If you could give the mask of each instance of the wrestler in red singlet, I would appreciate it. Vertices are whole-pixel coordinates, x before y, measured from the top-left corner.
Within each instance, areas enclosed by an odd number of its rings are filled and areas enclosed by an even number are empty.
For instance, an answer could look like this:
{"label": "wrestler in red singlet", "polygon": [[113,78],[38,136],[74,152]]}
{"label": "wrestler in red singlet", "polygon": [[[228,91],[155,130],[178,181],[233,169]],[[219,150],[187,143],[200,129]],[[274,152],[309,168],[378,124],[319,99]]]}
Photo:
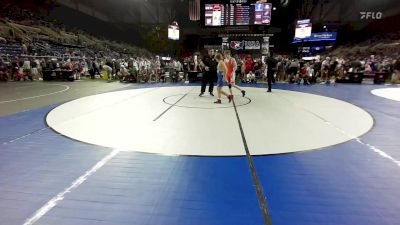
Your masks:
{"label": "wrestler in red singlet", "polygon": [[225,61],[225,62],[227,69],[227,74],[228,84],[230,84],[234,82],[233,77],[234,64],[232,58],[229,58],[231,59]]}
{"label": "wrestler in red singlet", "polygon": [[224,52],[225,60],[225,64],[227,68],[226,78],[227,80],[230,93],[230,100],[234,99],[233,98],[232,87],[240,91],[241,91],[243,97],[245,97],[246,92],[240,88],[240,87],[235,84],[235,77],[236,63],[235,59],[231,57],[231,53],[230,50],[225,50]]}

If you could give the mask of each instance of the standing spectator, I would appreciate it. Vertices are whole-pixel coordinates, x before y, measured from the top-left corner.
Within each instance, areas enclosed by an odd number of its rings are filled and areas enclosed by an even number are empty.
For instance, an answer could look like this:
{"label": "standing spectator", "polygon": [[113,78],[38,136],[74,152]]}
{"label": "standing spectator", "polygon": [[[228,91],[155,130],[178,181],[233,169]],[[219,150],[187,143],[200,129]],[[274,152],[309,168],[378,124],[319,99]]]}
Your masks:
{"label": "standing spectator", "polygon": [[394,67],[394,72],[392,76],[392,82],[395,83],[400,83],[400,59],[397,59],[394,63],[393,69]]}
{"label": "standing spectator", "polygon": [[246,73],[245,63],[243,59],[238,60],[240,61],[240,66],[241,64],[240,69],[240,77],[243,81],[243,79]]}
{"label": "standing spectator", "polygon": [[237,68],[236,73],[238,77],[239,80],[243,80],[245,77],[244,69],[243,71],[242,69],[244,66],[244,64],[242,60],[239,57],[236,59],[237,63]]}
{"label": "standing spectator", "polygon": [[314,80],[316,80],[316,77],[320,76],[321,66],[322,66],[321,62],[319,58],[318,58],[314,61],[313,62],[313,75],[312,75]]}
{"label": "standing spectator", "polygon": [[337,59],[334,59],[332,63],[330,64],[329,73],[329,78],[335,77],[336,75],[338,64],[339,64]]}
{"label": "standing spectator", "polygon": [[118,60],[114,60],[115,74],[116,79],[119,79],[119,73],[121,69],[121,62]]}
{"label": "standing spectator", "polygon": [[24,42],[21,47],[22,49],[22,54],[27,55],[28,53],[28,49],[26,44]]}
{"label": "standing spectator", "polygon": [[76,80],[80,80],[81,78],[81,74],[82,70],[81,63],[80,65],[79,61],[74,61],[72,64],[74,77]]}
{"label": "standing spectator", "polygon": [[83,60],[79,63],[81,63],[82,71],[82,75],[87,76],[88,71],[89,67],[88,69],[88,64],[86,59]]}
{"label": "standing spectator", "polygon": [[31,73],[33,79],[35,80],[39,80],[39,77],[38,64],[36,60],[37,59],[33,59],[31,62],[31,69],[30,73]]}
{"label": "standing spectator", "polygon": [[254,62],[252,58],[250,57],[252,56],[248,56],[246,59],[245,64],[245,74],[247,74],[251,71],[253,71],[254,67]]}
{"label": "standing spectator", "polygon": [[297,75],[298,70],[299,66],[298,60],[297,62],[294,58],[288,65],[289,81],[292,82],[293,82],[293,81]]}
{"label": "standing spectator", "polygon": [[98,62],[96,58],[94,61],[93,59],[92,65],[92,69],[93,71],[91,77],[93,79],[95,79],[96,74],[99,75],[100,75],[100,67]]}
{"label": "standing spectator", "polygon": [[2,58],[0,58],[0,81],[8,81],[9,78],[8,75],[7,67]]}
{"label": "standing spectator", "polygon": [[326,59],[322,62],[321,67],[321,80],[322,80],[321,84],[326,84],[329,78],[330,61],[330,57],[326,57]]}
{"label": "standing spectator", "polygon": [[28,55],[32,55],[33,49],[32,43],[29,42],[27,46],[27,53]]}
{"label": "standing spectator", "polygon": [[[260,77],[261,72],[262,64],[257,58],[254,62],[253,69],[253,73],[255,76],[256,77]],[[255,78],[254,81],[251,82],[255,82]]]}
{"label": "standing spectator", "polygon": [[277,76],[276,80],[279,82],[282,82],[286,80],[285,66],[284,61],[284,60],[279,60],[279,62],[277,64]]}
{"label": "standing spectator", "polygon": [[64,66],[64,69],[69,70],[73,70],[73,62],[72,64],[71,59],[68,59]]}
{"label": "standing spectator", "polygon": [[33,77],[31,73],[31,64],[29,59],[25,58],[23,64],[22,69],[23,67],[24,80],[28,79],[32,81],[33,81]]}

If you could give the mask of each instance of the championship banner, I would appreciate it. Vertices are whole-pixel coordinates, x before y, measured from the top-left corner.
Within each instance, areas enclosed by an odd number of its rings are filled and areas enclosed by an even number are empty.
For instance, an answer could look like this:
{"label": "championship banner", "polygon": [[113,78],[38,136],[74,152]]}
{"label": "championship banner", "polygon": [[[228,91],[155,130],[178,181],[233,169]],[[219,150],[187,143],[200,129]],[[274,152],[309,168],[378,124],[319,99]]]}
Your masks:
{"label": "championship banner", "polygon": [[227,50],[231,50],[235,54],[248,54],[265,55],[269,54],[269,50],[272,46],[270,43],[270,38],[274,35],[268,34],[234,34],[230,35],[221,35],[222,45],[222,49]]}
{"label": "championship banner", "polygon": [[229,41],[229,45],[231,50],[240,51],[260,51],[262,43],[260,39],[258,40],[249,40],[243,39],[245,40],[231,40]]}

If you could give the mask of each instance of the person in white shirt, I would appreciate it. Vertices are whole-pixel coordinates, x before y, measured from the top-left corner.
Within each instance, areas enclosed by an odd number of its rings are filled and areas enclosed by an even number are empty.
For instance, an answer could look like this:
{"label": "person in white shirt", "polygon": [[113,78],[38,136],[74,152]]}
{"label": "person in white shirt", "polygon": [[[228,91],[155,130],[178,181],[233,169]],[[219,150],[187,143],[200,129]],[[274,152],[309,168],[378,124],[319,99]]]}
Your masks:
{"label": "person in white shirt", "polygon": [[129,81],[129,72],[127,68],[126,66],[125,68],[125,64],[123,65],[121,65],[120,78],[121,83],[123,81]]}
{"label": "person in white shirt", "polygon": [[31,64],[29,60],[27,59],[25,59],[22,67],[23,68],[23,72],[26,77],[27,77],[32,81],[33,81],[33,77],[31,73]]}
{"label": "person in white shirt", "polygon": [[326,57],[326,59],[322,62],[321,67],[321,80],[322,80],[321,84],[325,84],[328,81],[329,77],[330,58],[331,57]]}
{"label": "person in white shirt", "polygon": [[255,78],[256,78],[255,74],[251,71],[250,70],[248,74],[246,74],[246,81],[247,83],[251,83],[255,82]]}

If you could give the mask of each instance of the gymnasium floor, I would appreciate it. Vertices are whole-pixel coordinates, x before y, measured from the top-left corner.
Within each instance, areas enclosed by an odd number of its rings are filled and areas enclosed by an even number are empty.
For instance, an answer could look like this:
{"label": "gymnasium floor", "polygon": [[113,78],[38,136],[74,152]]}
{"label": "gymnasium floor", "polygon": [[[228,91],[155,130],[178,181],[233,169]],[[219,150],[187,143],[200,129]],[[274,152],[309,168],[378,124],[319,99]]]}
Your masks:
{"label": "gymnasium floor", "polygon": [[199,86],[191,84],[176,84],[131,85],[84,81],[69,83],[9,83],[0,85],[0,224],[11,225],[107,225],[254,225],[258,224],[291,225],[400,225],[400,106],[398,86],[368,85],[304,86],[277,84],[272,93],[267,93],[263,84],[245,86],[247,94],[244,99],[236,92],[234,104],[213,105],[211,96],[198,97]]}

